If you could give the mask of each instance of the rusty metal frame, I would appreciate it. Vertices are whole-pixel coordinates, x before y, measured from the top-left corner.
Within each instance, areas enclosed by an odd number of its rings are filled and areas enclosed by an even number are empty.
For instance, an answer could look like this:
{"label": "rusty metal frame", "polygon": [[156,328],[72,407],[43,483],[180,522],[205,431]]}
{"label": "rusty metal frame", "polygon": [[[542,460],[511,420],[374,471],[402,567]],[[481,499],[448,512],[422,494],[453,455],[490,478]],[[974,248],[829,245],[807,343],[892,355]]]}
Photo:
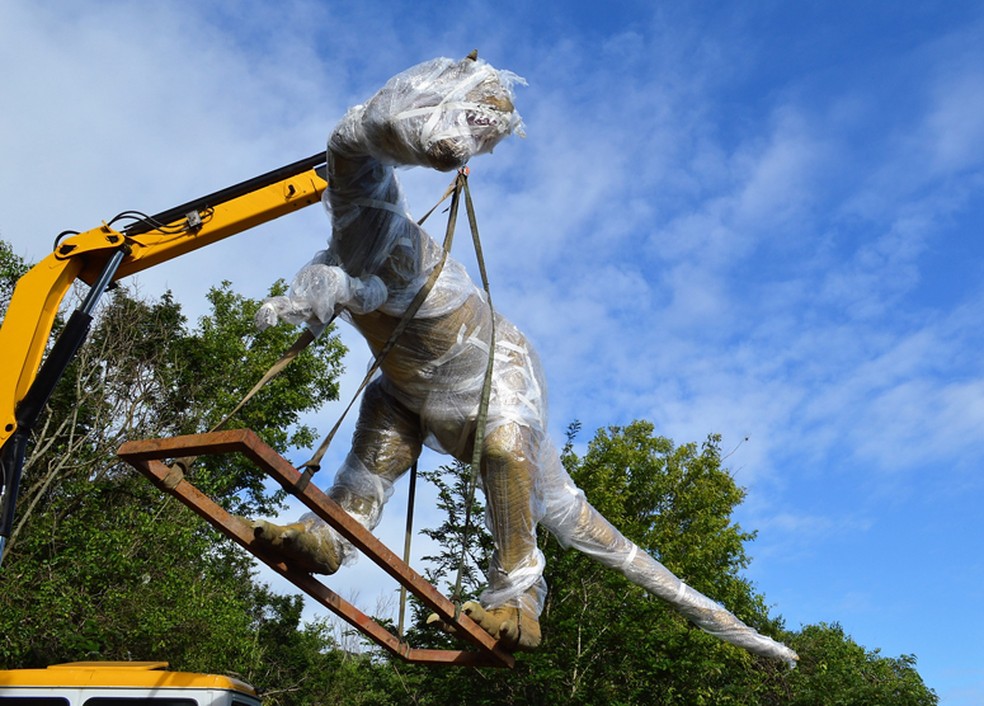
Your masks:
{"label": "rusty metal frame", "polygon": [[[279,574],[392,654],[412,663],[440,664],[461,666],[514,667],[514,658],[474,621],[457,610],[456,606],[314,485],[304,482],[298,471],[250,430],[239,429],[170,438],[126,442],[119,448],[118,455],[144,475],[160,489],[174,496],[218,530],[249,551]],[[252,531],[243,521],[231,515],[188,481],[177,466],[169,466],[161,461],[165,459],[240,452],[274,479],[400,584],[416,596],[475,649],[471,650],[445,650],[414,648],[335,593],[314,576],[255,543]]]}

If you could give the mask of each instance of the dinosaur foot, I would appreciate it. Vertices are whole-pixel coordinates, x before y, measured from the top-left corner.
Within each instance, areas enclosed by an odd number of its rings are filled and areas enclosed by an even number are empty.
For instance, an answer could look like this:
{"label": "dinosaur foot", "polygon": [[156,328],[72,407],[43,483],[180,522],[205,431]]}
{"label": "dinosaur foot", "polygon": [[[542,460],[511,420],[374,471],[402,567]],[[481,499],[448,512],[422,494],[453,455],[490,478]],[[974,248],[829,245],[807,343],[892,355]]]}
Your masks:
{"label": "dinosaur foot", "polygon": [[[537,648],[541,641],[541,633],[538,620],[518,608],[505,606],[497,608],[487,609],[475,601],[468,601],[462,605],[462,612],[476,622],[487,632],[499,641],[501,646],[510,651],[530,651]],[[430,625],[434,625],[450,633],[457,633],[456,629],[441,620],[437,614],[431,614],[426,621]]]}
{"label": "dinosaur foot", "polygon": [[328,528],[321,532],[312,530],[312,522],[298,522],[283,526],[277,525],[264,520],[250,520],[243,518],[246,523],[252,530],[255,542],[290,560],[291,563],[309,572],[321,574],[332,574],[337,571],[341,563],[336,544]]}

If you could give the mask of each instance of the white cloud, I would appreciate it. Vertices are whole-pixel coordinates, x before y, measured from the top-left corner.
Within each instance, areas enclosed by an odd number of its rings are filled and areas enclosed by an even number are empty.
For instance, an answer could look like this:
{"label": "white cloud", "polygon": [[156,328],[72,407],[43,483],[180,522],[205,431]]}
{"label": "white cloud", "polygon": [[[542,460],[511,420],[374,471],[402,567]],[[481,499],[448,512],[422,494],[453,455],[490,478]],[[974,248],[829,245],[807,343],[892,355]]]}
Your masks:
{"label": "white cloud", "polygon": [[979,70],[949,79],[937,89],[936,103],[928,117],[926,128],[931,140],[932,164],[938,173],[949,174],[971,168],[979,168],[984,160],[984,70]]}

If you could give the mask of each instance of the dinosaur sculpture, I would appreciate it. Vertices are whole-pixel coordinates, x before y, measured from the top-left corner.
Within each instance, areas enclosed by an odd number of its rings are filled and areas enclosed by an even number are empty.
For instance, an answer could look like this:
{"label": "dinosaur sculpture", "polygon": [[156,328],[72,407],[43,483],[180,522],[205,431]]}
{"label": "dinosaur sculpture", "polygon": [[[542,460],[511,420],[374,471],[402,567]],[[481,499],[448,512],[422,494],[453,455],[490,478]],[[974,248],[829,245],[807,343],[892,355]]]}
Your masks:
{"label": "dinosaur sculpture", "polygon": [[[489,346],[494,345],[494,373],[480,471],[495,548],[484,595],[462,608],[509,649],[534,649],[541,641],[539,618],[545,598],[544,557],[537,547],[535,529],[541,523],[565,546],[576,548],[666,601],[704,630],[756,653],[794,662],[796,653],[745,625],[726,609],[690,587],[620,533],[586,499],[563,468],[547,432],[545,385],[537,355],[522,333],[506,319],[490,312],[486,299],[459,263],[448,257],[423,304],[382,363],[380,376],[365,389],[351,448],[328,494],[368,529],[375,527],[395,481],[409,469],[424,444],[461,460],[470,461]],[[334,227],[329,245],[298,273],[287,296],[267,299],[256,316],[261,329],[280,320],[320,329],[338,312],[355,326],[377,356],[415,296],[442,260],[443,250],[407,213],[393,167],[416,165],[447,171],[461,167],[473,156],[491,151],[501,139],[522,129],[512,90],[519,77],[472,57],[462,60],[436,59],[396,75],[368,102],[351,108],[332,133],[328,143],[329,188],[325,198]],[[329,574],[354,557],[354,549],[311,514],[283,527],[262,520],[252,522],[255,536],[314,571]]]}

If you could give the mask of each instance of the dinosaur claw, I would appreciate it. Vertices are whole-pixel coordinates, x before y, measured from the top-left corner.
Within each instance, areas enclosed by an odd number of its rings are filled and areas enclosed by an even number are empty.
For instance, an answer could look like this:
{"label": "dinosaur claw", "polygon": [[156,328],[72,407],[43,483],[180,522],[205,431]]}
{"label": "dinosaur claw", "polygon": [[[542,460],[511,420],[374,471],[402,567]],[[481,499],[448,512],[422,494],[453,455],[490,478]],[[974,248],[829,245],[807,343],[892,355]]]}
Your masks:
{"label": "dinosaur claw", "polygon": [[290,560],[303,570],[321,574],[332,574],[336,572],[341,562],[334,538],[327,526],[321,531],[310,523],[296,523],[285,526],[280,526],[264,520],[244,520],[252,530],[255,542]]}

